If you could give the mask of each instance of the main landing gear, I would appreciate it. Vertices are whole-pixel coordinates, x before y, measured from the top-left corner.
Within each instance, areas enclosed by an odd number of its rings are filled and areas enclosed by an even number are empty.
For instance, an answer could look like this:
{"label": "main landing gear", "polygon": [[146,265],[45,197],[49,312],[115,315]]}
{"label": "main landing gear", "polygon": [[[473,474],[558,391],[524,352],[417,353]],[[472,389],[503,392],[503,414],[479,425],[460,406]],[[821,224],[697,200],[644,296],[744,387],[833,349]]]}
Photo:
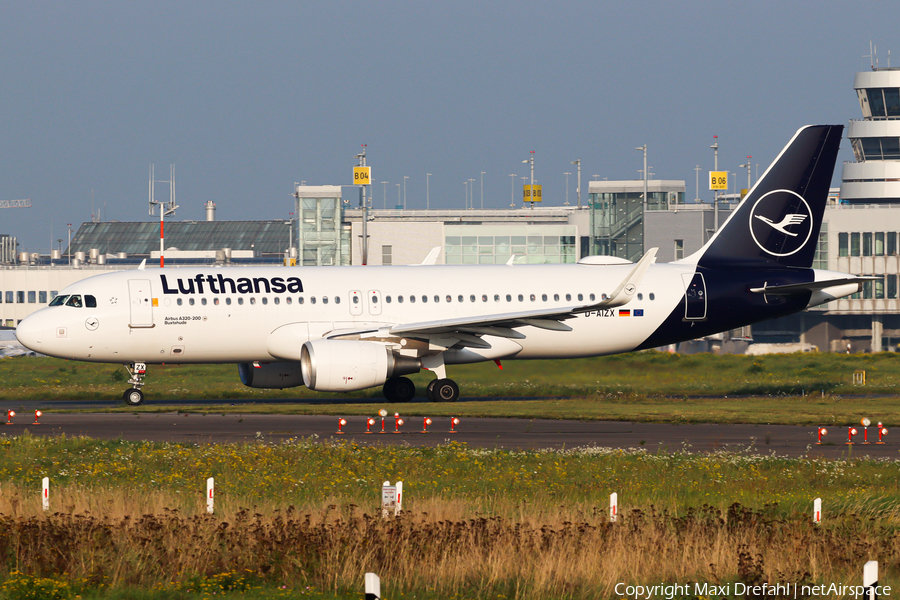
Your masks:
{"label": "main landing gear", "polygon": [[144,396],[141,390],[144,384],[143,379],[146,373],[146,364],[137,362],[136,363],[126,364],[125,367],[128,371],[131,377],[128,381],[133,387],[127,390],[123,394],[123,400],[126,405],[131,406],[139,406],[144,401]]}
{"label": "main landing gear", "polygon": [[[437,378],[428,383],[425,394],[428,401],[435,402],[453,402],[458,400],[460,394],[458,385],[453,380],[446,378]],[[416,391],[414,383],[406,377],[396,377],[387,380],[383,387],[383,393],[386,399],[391,402],[409,402],[415,397]]]}

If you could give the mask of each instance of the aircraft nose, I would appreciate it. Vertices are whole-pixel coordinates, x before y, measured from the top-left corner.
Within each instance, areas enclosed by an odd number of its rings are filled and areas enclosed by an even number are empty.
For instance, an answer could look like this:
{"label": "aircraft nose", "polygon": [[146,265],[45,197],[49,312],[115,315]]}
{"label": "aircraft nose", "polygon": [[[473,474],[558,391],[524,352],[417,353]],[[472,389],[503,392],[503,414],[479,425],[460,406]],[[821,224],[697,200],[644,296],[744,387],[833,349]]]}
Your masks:
{"label": "aircraft nose", "polygon": [[41,352],[44,335],[46,328],[41,323],[41,319],[34,315],[30,315],[21,321],[16,328],[15,333],[16,337],[21,344],[32,351]]}

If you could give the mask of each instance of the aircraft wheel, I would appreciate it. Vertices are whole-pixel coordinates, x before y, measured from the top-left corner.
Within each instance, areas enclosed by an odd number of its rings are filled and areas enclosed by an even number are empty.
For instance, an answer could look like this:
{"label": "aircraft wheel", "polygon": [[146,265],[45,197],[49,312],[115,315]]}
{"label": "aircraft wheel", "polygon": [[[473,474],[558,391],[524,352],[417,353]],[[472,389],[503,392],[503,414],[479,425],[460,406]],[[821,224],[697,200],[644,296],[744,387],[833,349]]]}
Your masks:
{"label": "aircraft wheel", "polygon": [[409,402],[414,399],[416,392],[414,383],[409,379],[405,377],[396,378],[396,381],[394,391],[395,398],[397,402]]}
{"label": "aircraft wheel", "polygon": [[438,379],[434,379],[429,382],[427,386],[425,394],[426,398],[429,402],[435,402],[434,389]]}
{"label": "aircraft wheel", "polygon": [[435,382],[433,392],[434,400],[442,402],[453,402],[457,401],[460,395],[458,386],[452,379],[440,379]]}
{"label": "aircraft wheel", "polygon": [[126,391],[123,395],[123,399],[126,405],[131,406],[138,406],[142,404],[144,397],[142,391],[136,388],[131,389]]}

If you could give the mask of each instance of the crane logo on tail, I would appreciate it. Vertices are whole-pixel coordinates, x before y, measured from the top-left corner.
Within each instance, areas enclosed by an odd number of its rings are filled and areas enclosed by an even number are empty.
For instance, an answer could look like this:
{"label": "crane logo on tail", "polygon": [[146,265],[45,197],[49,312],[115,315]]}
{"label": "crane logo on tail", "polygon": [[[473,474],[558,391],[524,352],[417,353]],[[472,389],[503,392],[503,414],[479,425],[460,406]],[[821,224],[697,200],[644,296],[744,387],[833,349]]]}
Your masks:
{"label": "crane logo on tail", "polygon": [[784,189],[771,191],[760,198],[753,206],[749,225],[751,235],[756,243],[764,252],[777,257],[789,256],[799,251],[810,239],[813,228],[811,209],[805,199],[795,192]]}

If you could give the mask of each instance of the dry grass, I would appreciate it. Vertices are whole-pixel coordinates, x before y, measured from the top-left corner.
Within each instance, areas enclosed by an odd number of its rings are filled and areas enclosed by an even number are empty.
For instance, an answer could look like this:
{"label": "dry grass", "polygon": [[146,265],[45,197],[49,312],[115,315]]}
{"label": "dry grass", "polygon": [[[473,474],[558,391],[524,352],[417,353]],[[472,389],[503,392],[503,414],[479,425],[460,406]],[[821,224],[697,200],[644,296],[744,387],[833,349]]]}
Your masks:
{"label": "dry grass", "polygon": [[26,490],[6,485],[0,503],[0,556],[7,556],[6,572],[16,569],[39,575],[59,575],[112,586],[156,587],[190,576],[210,576],[225,572],[249,572],[268,584],[308,585],[337,591],[353,588],[367,571],[378,572],[394,591],[431,590],[438,597],[461,593],[464,597],[565,598],[611,597],[616,583],[696,582],[855,582],[864,561],[877,558],[889,574],[900,562],[900,535],[896,532],[897,515],[867,518],[842,513],[817,528],[806,515],[784,516],[770,506],[756,511],[736,504],[723,511],[707,506],[688,510],[680,516],[654,509],[632,510],[613,525],[604,514],[571,521],[573,510],[560,507],[555,515],[544,509],[537,515],[521,504],[521,518],[472,517],[471,505],[463,500],[434,498],[419,503],[416,511],[388,521],[365,514],[355,505],[325,505],[308,512],[259,505],[253,509],[226,509],[213,516],[186,513],[166,507],[168,499],[163,493],[139,496],[67,486],[55,491],[53,498],[66,510],[45,516],[36,502],[25,502]]}

